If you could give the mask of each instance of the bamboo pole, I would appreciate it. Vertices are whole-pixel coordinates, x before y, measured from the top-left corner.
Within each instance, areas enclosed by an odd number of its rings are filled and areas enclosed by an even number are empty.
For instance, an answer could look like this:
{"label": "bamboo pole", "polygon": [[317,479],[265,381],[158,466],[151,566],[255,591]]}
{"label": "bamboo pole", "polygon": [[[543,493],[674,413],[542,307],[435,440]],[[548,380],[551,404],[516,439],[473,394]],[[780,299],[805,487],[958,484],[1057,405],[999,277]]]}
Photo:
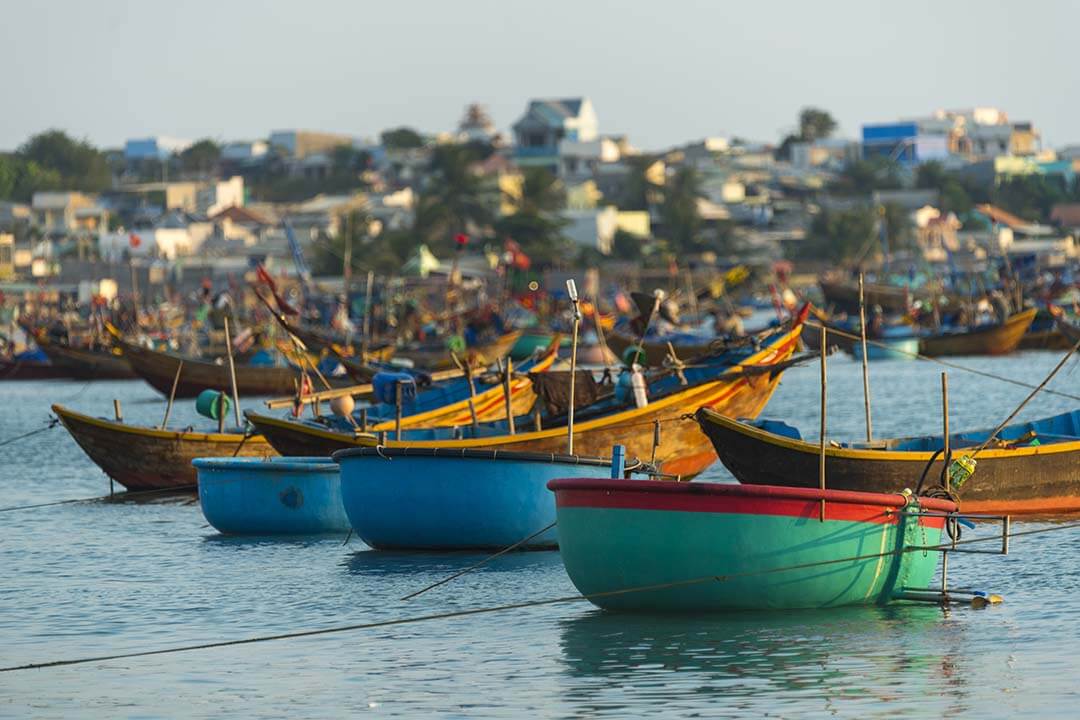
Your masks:
{"label": "bamboo pole", "polygon": [[395,381],[395,403],[396,407],[395,424],[395,440],[401,440],[402,406],[402,387],[400,381]]}
{"label": "bamboo pole", "polygon": [[242,427],[239,400],[234,361],[231,340],[229,320],[227,315],[224,319],[225,338],[232,396],[234,407],[234,416],[237,428]]}
{"label": "bamboo pole", "polygon": [[688,304],[696,319],[699,311],[699,309],[691,269],[686,269],[684,272],[684,279],[688,296]]}
{"label": "bamboo pole", "polygon": [[475,407],[476,391],[471,365],[468,362],[468,358],[464,364],[459,360],[455,352],[450,351],[451,357],[453,361],[463,372],[468,384],[469,392],[468,405],[470,413],[472,426],[475,430],[478,426],[478,421]]}
{"label": "bamboo pole", "polygon": [[184,361],[180,359],[171,389],[163,419],[161,426],[162,430],[166,429],[173,405],[180,377],[183,369]]}
{"label": "bamboo pole", "polygon": [[872,426],[871,402],[868,369],[867,342],[865,309],[864,292],[864,275],[859,273],[859,296],[860,330],[862,357],[862,376],[864,396],[864,404],[866,435],[866,441],[871,443],[873,437]]}
{"label": "bamboo pole", "polygon": [[603,356],[603,362],[606,368],[609,366],[609,359],[611,356],[611,352],[608,347],[600,316],[599,297],[593,299],[594,320],[596,328],[598,341],[600,345]]}
{"label": "bamboo pole", "polygon": [[512,362],[508,355],[506,359],[505,373],[503,375],[504,397],[506,417],[510,435],[516,434],[515,423],[512,406],[511,390]]}
{"label": "bamboo pole", "polygon": [[951,450],[949,419],[949,397],[947,373],[943,371],[941,375],[942,408],[943,418],[943,453],[942,460],[945,464],[944,483],[946,491],[950,491],[950,480],[948,470],[949,457]]}
{"label": "bamboo pole", "polygon": [[[311,404],[317,401],[327,401],[338,397],[351,396],[358,399],[370,397],[373,391],[372,385],[368,383],[353,386],[331,389],[305,395],[302,401],[303,404]],[[463,371],[459,368],[449,370],[439,371],[429,374],[434,382],[441,382],[445,380],[458,378],[463,376]],[[266,406],[270,409],[277,409],[293,405],[296,401],[296,397],[280,397],[265,401]]]}
{"label": "bamboo pole", "polygon": [[[822,324],[820,334],[821,345],[820,358],[820,384],[821,388],[820,415],[819,462],[819,488],[823,493],[826,489],[826,443],[827,421],[827,393],[826,346],[826,329]],[[820,520],[824,523],[825,515],[825,500],[823,495],[820,502]]]}
{"label": "bamboo pole", "polygon": [[568,455],[574,455],[574,429],[576,373],[578,340],[581,315],[576,285],[573,279],[568,279],[566,283],[569,297],[573,305],[573,329],[571,353],[571,365],[567,432],[568,430]]}
{"label": "bamboo pole", "polygon": [[373,288],[374,272],[370,269],[367,274],[365,293],[365,300],[364,313],[362,327],[361,354],[361,362],[367,363],[370,346],[371,318],[371,307]]}
{"label": "bamboo pole", "polygon": [[123,419],[121,407],[121,403],[119,399],[113,399],[114,413],[114,417],[117,422],[123,422]]}

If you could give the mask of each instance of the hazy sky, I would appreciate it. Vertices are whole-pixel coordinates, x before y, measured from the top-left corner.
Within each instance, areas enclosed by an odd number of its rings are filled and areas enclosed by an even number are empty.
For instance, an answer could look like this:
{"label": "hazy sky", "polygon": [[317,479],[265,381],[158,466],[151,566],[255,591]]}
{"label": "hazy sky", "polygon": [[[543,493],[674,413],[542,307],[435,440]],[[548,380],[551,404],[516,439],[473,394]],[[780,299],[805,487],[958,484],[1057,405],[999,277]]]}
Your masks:
{"label": "hazy sky", "polygon": [[1015,120],[1034,120],[1051,147],[1080,141],[1080,81],[1076,73],[1080,3],[1069,0],[891,0],[753,0],[738,2],[539,0],[395,2],[312,0],[299,2],[173,1],[1,0],[0,5],[0,149],[11,149],[42,128],[58,127],[100,145],[118,146],[127,138],[154,134],[225,139],[266,137],[271,129],[298,127],[372,136],[385,127],[406,124],[431,132],[453,128],[468,101],[486,104],[500,129],[512,125],[531,97],[588,95],[594,102],[603,133],[627,133],[637,146],[652,150],[702,136],[728,134],[773,141],[792,127],[799,108],[810,103],[832,111],[845,135],[857,136],[861,122],[924,114],[940,107],[999,105]]}

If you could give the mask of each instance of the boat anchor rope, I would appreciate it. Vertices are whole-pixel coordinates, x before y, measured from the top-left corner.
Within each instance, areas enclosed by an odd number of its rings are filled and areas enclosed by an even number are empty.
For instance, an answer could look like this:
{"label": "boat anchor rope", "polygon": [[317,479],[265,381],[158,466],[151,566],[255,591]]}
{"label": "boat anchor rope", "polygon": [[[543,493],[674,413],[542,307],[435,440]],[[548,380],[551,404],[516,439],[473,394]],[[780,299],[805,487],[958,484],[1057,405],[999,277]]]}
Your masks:
{"label": "boat anchor rope", "polygon": [[[970,539],[934,546],[916,546],[857,556],[804,563],[796,565],[724,575],[712,575],[660,584],[619,589],[588,595],[576,595],[475,608],[386,620],[205,643],[193,645],[130,652],[2,667],[0,673],[76,665],[139,657],[153,656],[275,641],[405,625],[437,620],[450,619],[591,600],[598,598],[684,587],[711,582],[725,582],[737,578],[780,573],[817,567],[888,557],[916,551],[951,551],[957,545],[1000,540],[998,536]],[[1035,535],[1064,530],[1080,528],[1080,521],[1012,533],[1012,537]],[[985,602],[972,602],[973,607],[981,607],[990,604]]]}
{"label": "boat anchor rope", "polygon": [[15,442],[49,430],[57,426],[60,422],[59,417],[51,416],[45,427],[32,431],[26,433],[0,442],[0,447],[2,447]]}

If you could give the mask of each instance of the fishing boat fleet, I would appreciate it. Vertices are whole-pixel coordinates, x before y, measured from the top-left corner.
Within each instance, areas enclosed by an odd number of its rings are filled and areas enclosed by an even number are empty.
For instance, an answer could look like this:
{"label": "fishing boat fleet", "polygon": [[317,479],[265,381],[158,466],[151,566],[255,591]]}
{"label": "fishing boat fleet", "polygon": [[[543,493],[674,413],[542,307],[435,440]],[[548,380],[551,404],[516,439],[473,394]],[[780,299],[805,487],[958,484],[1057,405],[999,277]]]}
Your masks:
{"label": "fishing boat fleet", "polygon": [[[153,427],[126,422],[118,401],[111,417],[96,417],[54,404],[53,413],[93,462],[128,492],[196,492],[206,521],[220,533],[238,535],[354,534],[375,551],[488,551],[558,549],[573,584],[594,604],[610,610],[717,611],[751,608],[795,608],[972,598],[971,594],[932,585],[941,555],[955,548],[959,526],[973,514],[1002,520],[1005,543],[1009,515],[1080,511],[1080,412],[951,433],[945,393],[944,432],[935,436],[871,439],[860,442],[826,442],[826,356],[838,345],[866,362],[1014,352],[1031,328],[1040,310],[991,306],[979,319],[931,295],[863,282],[854,287],[833,277],[821,280],[822,300],[777,305],[776,318],[757,330],[743,331],[738,308],[696,310],[694,322],[679,322],[679,306],[660,292],[633,297],[630,316],[618,319],[579,299],[574,281],[568,281],[561,317],[544,330],[509,327],[488,302],[445,314],[427,328],[418,314],[400,313],[397,338],[389,338],[387,317],[377,318],[369,279],[362,329],[325,326],[293,309],[270,280],[254,290],[262,320],[243,323],[230,311],[191,342],[98,316],[78,339],[69,327],[23,325],[38,350],[3,361],[4,378],[142,379],[167,398],[163,420]],[[822,394],[820,438],[812,443],[785,421],[760,417],[787,368],[812,361],[821,364]],[[1048,311],[1054,336],[1043,345],[1068,350],[1056,373],[1080,346],[1080,328],[1058,304]],[[169,427],[175,400],[193,397],[205,429]],[[718,460],[733,474],[736,485],[692,481]],[[265,397],[266,410],[241,409],[240,398]]]}

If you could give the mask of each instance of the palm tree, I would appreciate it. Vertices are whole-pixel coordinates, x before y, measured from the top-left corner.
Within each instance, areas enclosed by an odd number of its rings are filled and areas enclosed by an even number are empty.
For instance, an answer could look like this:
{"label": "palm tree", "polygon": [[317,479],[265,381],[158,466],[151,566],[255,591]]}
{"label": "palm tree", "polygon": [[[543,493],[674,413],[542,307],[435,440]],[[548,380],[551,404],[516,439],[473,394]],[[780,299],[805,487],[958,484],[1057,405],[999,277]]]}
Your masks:
{"label": "palm tree", "polygon": [[484,191],[482,178],[472,171],[472,165],[477,159],[477,150],[466,145],[440,145],[434,149],[431,162],[431,176],[419,199],[415,226],[415,230],[434,247],[449,247],[455,234],[463,232],[472,233],[490,223],[492,217],[483,199]]}
{"label": "palm tree", "polygon": [[566,192],[562,182],[546,169],[542,168],[527,168],[523,175],[523,181],[520,202],[520,212],[533,214],[548,213],[554,213],[564,208],[566,203]]}
{"label": "palm tree", "polygon": [[566,193],[561,181],[544,168],[529,168],[524,173],[520,198],[515,198],[518,207],[517,211],[496,221],[495,229],[499,238],[515,240],[529,256],[540,265],[548,265],[567,258],[568,242],[562,234],[563,221],[557,213],[565,207]]}
{"label": "palm tree", "polygon": [[698,208],[698,199],[704,197],[700,177],[693,167],[682,167],[665,184],[664,198],[660,214],[668,237],[677,252],[694,252],[701,249],[701,240],[700,235],[703,223]]}

